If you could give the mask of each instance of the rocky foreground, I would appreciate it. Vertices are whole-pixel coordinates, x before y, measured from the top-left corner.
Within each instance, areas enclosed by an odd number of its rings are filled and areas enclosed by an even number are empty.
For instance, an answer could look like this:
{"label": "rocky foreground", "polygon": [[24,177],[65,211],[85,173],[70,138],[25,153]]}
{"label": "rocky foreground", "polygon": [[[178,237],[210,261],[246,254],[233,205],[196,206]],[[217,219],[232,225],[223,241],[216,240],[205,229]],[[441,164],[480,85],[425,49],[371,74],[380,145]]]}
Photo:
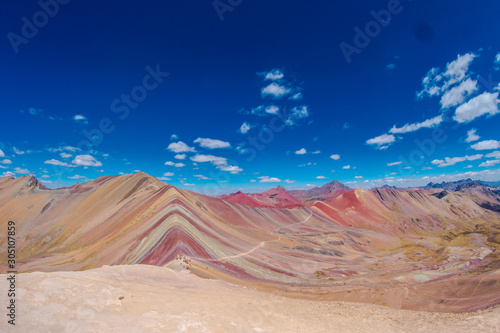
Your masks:
{"label": "rocky foreground", "polygon": [[[225,332],[435,332],[497,332],[500,325],[500,308],[458,314],[422,312],[392,309],[375,305],[324,301],[311,301],[288,298],[220,281],[200,278],[183,269],[180,263],[169,268],[146,265],[118,266],[107,266],[97,269],[75,272],[25,273],[18,275],[18,310],[16,328],[9,327],[4,319],[0,323],[0,331],[5,332]],[[1,286],[6,283],[5,275],[0,275]]]}

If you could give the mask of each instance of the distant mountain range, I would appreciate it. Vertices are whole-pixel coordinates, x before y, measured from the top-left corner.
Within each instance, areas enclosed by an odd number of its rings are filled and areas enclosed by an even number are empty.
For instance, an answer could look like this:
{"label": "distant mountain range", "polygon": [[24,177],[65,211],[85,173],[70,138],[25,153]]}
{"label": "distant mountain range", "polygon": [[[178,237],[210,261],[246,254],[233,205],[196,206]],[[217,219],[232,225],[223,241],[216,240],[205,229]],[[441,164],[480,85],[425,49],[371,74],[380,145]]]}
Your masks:
{"label": "distant mountain range", "polygon": [[500,188],[500,182],[486,182],[478,180],[473,180],[469,178],[467,179],[463,179],[458,181],[450,182],[435,183],[431,182],[422,188],[427,190],[432,189],[443,189],[449,191],[457,191],[463,188],[467,187],[480,186],[496,188]]}
{"label": "distant mountain range", "polygon": [[[248,193],[238,192],[227,195],[220,195],[218,198],[228,202],[240,204],[253,207],[264,208],[293,208],[312,204],[317,201],[328,201],[353,190],[353,189],[335,180],[322,186],[304,190],[287,190],[281,185],[261,193]],[[389,190],[412,191],[418,189],[429,191],[444,190],[440,192],[431,192],[430,194],[439,198],[443,197],[450,192],[456,192],[464,189],[477,187],[490,188],[496,189],[500,186],[500,182],[486,182],[478,180],[473,180],[469,178],[453,182],[430,183],[425,186],[417,188],[400,188],[386,184],[379,187],[372,188],[372,190]]]}
{"label": "distant mountain range", "polygon": [[305,204],[292,195],[282,186],[278,186],[262,193],[249,193],[247,194],[240,192],[233,193],[229,195],[220,195],[218,198],[228,202],[241,204],[249,206],[262,208],[266,207],[279,208],[292,208],[302,206]]}
{"label": "distant mountain range", "polygon": [[276,187],[262,193],[246,193],[238,192],[227,195],[222,195],[217,198],[230,202],[247,205],[253,207],[292,208],[312,203],[316,201],[322,201],[334,198],[344,193],[351,191],[351,188],[335,180],[320,187],[316,187],[305,190],[291,190],[287,191],[282,185]]}
{"label": "distant mountain range", "polygon": [[314,187],[310,189],[306,190],[290,190],[289,193],[295,197],[299,199],[305,203],[310,203],[316,201],[321,201],[331,199],[336,197],[344,193],[348,192],[353,189],[341,183],[334,179],[333,181],[324,185],[320,187]]}

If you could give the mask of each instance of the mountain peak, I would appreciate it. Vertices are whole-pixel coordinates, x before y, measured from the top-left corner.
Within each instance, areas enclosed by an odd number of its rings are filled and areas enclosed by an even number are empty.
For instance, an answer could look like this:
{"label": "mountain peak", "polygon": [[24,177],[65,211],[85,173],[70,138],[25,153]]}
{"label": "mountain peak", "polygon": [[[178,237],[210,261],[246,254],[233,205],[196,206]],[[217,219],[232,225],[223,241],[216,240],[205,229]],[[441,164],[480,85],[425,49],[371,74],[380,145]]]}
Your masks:
{"label": "mountain peak", "polygon": [[343,190],[348,191],[353,190],[348,186],[347,186],[339,182],[339,181],[335,179],[329,183],[326,184],[321,187],[323,189],[327,189],[331,191],[334,190]]}
{"label": "mountain peak", "polygon": [[435,183],[431,182],[422,188],[427,190],[432,189],[442,189],[453,192],[465,187],[478,186],[488,186],[487,184],[479,180],[473,180],[470,178],[466,178],[468,179],[457,180],[459,181],[446,182],[444,181],[440,183]]}

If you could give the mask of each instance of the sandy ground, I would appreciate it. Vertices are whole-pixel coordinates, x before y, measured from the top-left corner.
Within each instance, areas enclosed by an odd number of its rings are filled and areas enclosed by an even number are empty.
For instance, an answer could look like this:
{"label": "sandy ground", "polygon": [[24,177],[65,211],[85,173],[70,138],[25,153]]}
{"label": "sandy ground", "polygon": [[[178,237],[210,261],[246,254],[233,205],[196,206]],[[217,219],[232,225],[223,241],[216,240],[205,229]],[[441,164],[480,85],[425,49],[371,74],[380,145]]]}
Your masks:
{"label": "sandy ground", "polygon": [[[500,322],[500,308],[471,313],[457,314],[419,312],[392,309],[373,305],[337,302],[318,302],[287,298],[219,281],[199,278],[182,269],[140,265],[130,266],[115,266],[77,272],[27,273],[17,275],[17,315],[15,328],[8,324],[4,313],[0,325],[0,332],[224,332],[431,332],[499,332]],[[2,309],[7,302],[3,290],[7,290],[6,275],[0,275],[0,287],[2,291]]]}

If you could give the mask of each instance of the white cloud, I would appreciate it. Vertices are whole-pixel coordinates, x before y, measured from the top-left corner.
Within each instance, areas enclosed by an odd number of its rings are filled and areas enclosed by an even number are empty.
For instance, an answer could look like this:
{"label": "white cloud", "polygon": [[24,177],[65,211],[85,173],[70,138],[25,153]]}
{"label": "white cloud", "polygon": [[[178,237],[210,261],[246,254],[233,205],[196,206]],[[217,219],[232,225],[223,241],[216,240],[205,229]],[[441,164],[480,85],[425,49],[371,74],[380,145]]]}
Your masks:
{"label": "white cloud", "polygon": [[349,165],[345,165],[347,166],[344,166],[341,168],[347,170],[351,168],[351,166]]}
{"label": "white cloud", "polygon": [[22,151],[20,150],[15,147],[13,147],[14,152],[18,155],[26,154],[25,153],[25,151]]}
{"label": "white cloud", "polygon": [[78,155],[73,159],[72,163],[78,166],[91,166],[95,167],[102,166],[102,163],[94,158],[93,156],[89,155]]}
{"label": "white cloud", "polygon": [[398,128],[394,125],[389,132],[393,134],[399,134],[413,132],[418,130],[422,128],[432,128],[438,126],[443,120],[442,116],[440,115],[433,118],[424,121],[419,123],[407,124],[400,128]]}
{"label": "white cloud", "polygon": [[500,53],[499,53],[495,56],[495,60],[494,63],[498,65],[500,65]]}
{"label": "white cloud", "polygon": [[393,166],[402,164],[402,161],[396,161],[398,162],[387,163],[387,166]]}
{"label": "white cloud", "polygon": [[68,179],[76,179],[74,180],[83,179],[88,179],[87,177],[78,175],[76,175],[68,177]]}
{"label": "white cloud", "polygon": [[12,164],[12,161],[9,159],[2,159],[4,160],[0,161],[0,163],[5,164]]}
{"label": "white cloud", "polygon": [[176,154],[174,157],[176,159],[183,160],[188,156],[185,154]]}
{"label": "white cloud", "polygon": [[198,180],[211,180],[211,178],[209,178],[203,175],[195,175],[193,176],[198,178]]}
{"label": "white cloud", "polygon": [[76,122],[80,122],[86,124],[88,124],[88,121],[86,117],[82,115],[77,114],[79,115],[74,115],[73,118]]}
{"label": "white cloud", "polygon": [[75,167],[72,165],[67,164],[69,163],[63,162],[55,159],[51,159],[43,162],[46,164],[48,164],[61,166],[70,167]]}
{"label": "white cloud", "polygon": [[395,142],[395,137],[392,135],[384,134],[377,137],[368,140],[365,142],[369,145],[377,145],[377,148],[382,150],[387,149],[389,145]]}
{"label": "white cloud", "polygon": [[317,163],[308,162],[307,164],[298,165],[298,167],[311,166],[315,166]]}
{"label": "white cloud", "polygon": [[476,134],[476,129],[472,129],[467,132],[467,137],[465,141],[469,143],[472,142],[479,140],[480,138],[481,137]]}
{"label": "white cloud", "polygon": [[252,183],[255,183],[256,181],[257,180],[253,179],[249,181]]}
{"label": "white cloud", "polygon": [[498,159],[500,159],[500,151],[495,151],[486,155],[485,156],[485,157],[489,158],[493,158],[491,157]]}
{"label": "white cloud", "polygon": [[322,151],[318,150],[311,153],[312,154],[320,154],[321,152]]}
{"label": "white cloud", "polygon": [[17,166],[14,170],[15,173],[20,174],[28,174],[32,173],[27,169],[23,169],[18,167]]}
{"label": "white cloud", "polygon": [[270,105],[265,108],[265,112],[269,114],[277,114],[279,111],[279,107],[278,107],[274,105]]}
{"label": "white cloud", "polygon": [[307,150],[304,148],[302,148],[298,150],[294,153],[298,155],[303,155],[307,153]]}
{"label": "white cloud", "polygon": [[165,165],[172,166],[179,168],[183,167],[186,165],[182,163],[175,163],[171,161],[167,161],[166,163],[165,161]]}
{"label": "white cloud", "polygon": [[431,97],[437,95],[439,95],[447,91],[449,87],[453,86],[454,84],[462,82],[467,76],[469,65],[477,55],[470,53],[462,55],[458,55],[457,59],[447,64],[445,72],[440,72],[438,68],[432,68],[422,80],[423,90],[417,94],[418,98],[422,98],[426,94]]}
{"label": "white cloud", "polygon": [[282,180],[278,178],[274,177],[264,176],[260,177],[258,177],[260,183],[273,183],[282,182]]}
{"label": "white cloud", "polygon": [[356,179],[362,179],[365,177],[361,176],[355,176]]}
{"label": "white cloud", "polygon": [[239,131],[241,134],[245,134],[250,130],[252,126],[246,122],[244,122],[239,129]]}
{"label": "white cloud", "polygon": [[0,157],[5,157],[5,156],[4,152],[0,149]]}
{"label": "white cloud", "polygon": [[293,100],[301,100],[303,98],[303,94],[301,92],[297,92],[299,93],[296,93],[288,99]]}
{"label": "white cloud", "polygon": [[466,96],[470,95],[475,92],[478,88],[477,87],[477,81],[472,80],[469,78],[461,83],[461,84],[445,92],[442,97],[440,101],[442,108],[447,108],[461,104],[464,102]]}
{"label": "white cloud", "polygon": [[223,171],[229,172],[232,174],[238,174],[238,173],[243,171],[243,169],[237,166],[227,165],[219,165],[218,168]]}
{"label": "white cloud", "polygon": [[305,118],[309,116],[308,106],[300,106],[292,108],[291,113],[292,117],[296,119],[298,119]]}
{"label": "white cloud", "polygon": [[[262,105],[261,105],[254,108],[250,111],[250,114],[258,116],[262,116],[265,115],[264,112],[265,107]],[[243,108],[240,112],[246,114],[249,112],[244,109]]]}
{"label": "white cloud", "polygon": [[196,152],[196,151],[193,147],[189,147],[188,145],[181,141],[177,141],[179,142],[168,144],[170,145],[166,148],[173,152],[177,153],[188,152]]}
{"label": "white cloud", "polygon": [[70,146],[65,146],[61,148],[58,149],[62,150],[61,149],[63,150],[70,151],[74,152],[82,150],[81,149],[76,147]]}
{"label": "white cloud", "polygon": [[340,159],[340,155],[336,154],[334,154],[329,157],[334,160],[339,160]]}
{"label": "white cloud", "polygon": [[228,148],[231,146],[229,142],[226,142],[219,140],[207,138],[199,138],[194,141],[194,143],[199,143],[201,147],[212,149],[223,148]]}
{"label": "white cloud", "polygon": [[280,80],[284,78],[284,72],[279,69],[275,69],[265,73],[259,73],[264,75],[264,79],[266,80],[270,80],[275,81]]}
{"label": "white cloud", "polygon": [[174,134],[172,134],[170,139],[173,141],[174,141],[179,139],[178,135]]}
{"label": "white cloud", "polygon": [[445,167],[454,165],[457,163],[467,161],[472,161],[477,160],[482,158],[484,156],[481,154],[477,154],[475,155],[469,156],[467,155],[463,157],[452,157],[454,158],[447,157],[446,156],[444,160],[433,160],[431,163],[438,166],[439,167]]}
{"label": "white cloud", "polygon": [[471,144],[471,148],[475,150],[487,150],[496,149],[500,148],[500,141],[492,140],[485,140],[472,145]]}
{"label": "white cloud", "polygon": [[303,105],[303,106],[292,107],[289,118],[285,121],[285,125],[292,126],[296,124],[297,120],[309,117],[309,113],[308,106]]}
{"label": "white cloud", "polygon": [[456,109],[453,119],[460,123],[468,123],[476,118],[486,114],[492,116],[500,112],[498,105],[500,101],[498,98],[499,93],[492,93],[486,92],[478,96],[461,105]]}
{"label": "white cloud", "polygon": [[3,172],[2,177],[14,177],[16,176],[15,173],[14,173],[10,171],[5,171],[7,172]]}
{"label": "white cloud", "polygon": [[316,179],[323,180],[321,179],[325,179],[329,178],[324,176],[320,175],[322,176],[317,176]]}
{"label": "white cloud", "polygon": [[202,155],[198,154],[190,158],[193,162],[198,162],[202,163],[206,162],[210,162],[215,165],[216,165],[218,169],[229,172],[233,174],[236,174],[243,171],[243,169],[237,166],[227,165],[227,159],[222,157],[219,157],[211,155]]}
{"label": "white cloud", "polygon": [[295,180],[291,180],[288,179],[284,180],[284,182],[289,184],[296,183],[296,181]]}
{"label": "white cloud", "polygon": [[443,88],[445,89],[454,84],[462,81],[466,77],[466,73],[468,70],[469,65],[477,55],[472,53],[468,53],[463,55],[458,55],[457,59],[447,64],[446,71],[443,75],[448,79]]}
{"label": "white cloud", "polygon": [[489,160],[484,162],[479,165],[479,167],[489,167],[494,166],[498,164],[500,164],[500,160],[498,159],[494,160]]}
{"label": "white cloud", "polygon": [[275,82],[273,82],[267,86],[263,88],[262,87],[261,94],[262,98],[269,96],[275,99],[279,99],[286,95],[290,93],[290,89],[284,86],[280,85]]}
{"label": "white cloud", "polygon": [[168,177],[157,177],[158,180],[165,181],[169,181],[172,179]]}
{"label": "white cloud", "polygon": [[429,95],[431,97],[437,95],[439,95],[441,90],[439,86],[438,85],[442,79],[442,75],[440,74],[439,73],[439,68],[431,68],[426,75],[422,80],[422,84],[425,88],[417,94],[417,98],[422,98],[425,94]]}
{"label": "white cloud", "polygon": [[175,174],[171,172],[167,172],[163,174],[163,177],[171,177],[175,175]]}
{"label": "white cloud", "polygon": [[65,153],[63,152],[59,154],[62,158],[68,158],[72,156],[71,154]]}
{"label": "white cloud", "polygon": [[190,158],[193,162],[201,162],[199,163],[209,162],[213,163],[215,165],[226,165],[227,163],[227,159],[222,157],[219,157],[211,155],[204,155],[198,154]]}
{"label": "white cloud", "polygon": [[197,186],[195,184],[189,183],[183,183],[184,186]]}

